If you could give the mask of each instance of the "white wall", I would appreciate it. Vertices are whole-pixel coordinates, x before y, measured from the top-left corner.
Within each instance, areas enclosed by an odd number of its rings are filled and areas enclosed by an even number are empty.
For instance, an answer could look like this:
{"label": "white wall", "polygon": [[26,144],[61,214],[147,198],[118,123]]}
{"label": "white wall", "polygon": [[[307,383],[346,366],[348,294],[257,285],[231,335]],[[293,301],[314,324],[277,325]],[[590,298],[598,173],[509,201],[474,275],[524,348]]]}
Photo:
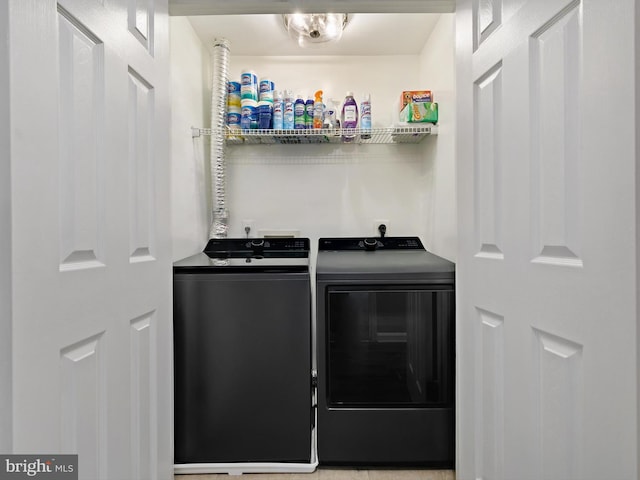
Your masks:
{"label": "white wall", "polygon": [[434,92],[434,98],[439,107],[439,131],[436,142],[425,142],[424,159],[426,166],[425,184],[421,186],[422,195],[421,201],[424,206],[426,228],[425,241],[433,252],[453,261],[456,259],[457,217],[457,208],[455,186],[456,177],[455,160],[455,114],[456,110],[455,91],[455,14],[443,14],[429,38],[420,56],[420,82]]}
{"label": "white wall", "polygon": [[173,249],[172,256],[174,260],[180,259],[202,250],[208,237],[210,209],[210,193],[207,143],[200,138],[192,139],[190,127],[206,127],[210,122],[210,57],[207,50],[195,33],[186,17],[170,17],[171,79],[172,100],[171,123],[171,205]]}
{"label": "white wall", "polygon": [[8,34],[9,25],[8,16],[8,2],[0,2],[0,31],[6,33],[0,37],[0,226],[0,291],[0,452],[9,453],[13,452],[12,443],[12,299],[11,279],[12,275],[11,256],[11,204],[10,133],[10,109]]}
{"label": "white wall", "polygon": [[[243,235],[242,220],[254,219],[255,229],[295,229],[303,236],[311,237],[313,246],[319,236],[374,235],[374,219],[389,219],[388,235],[418,235],[424,239],[426,231],[422,188],[426,183],[427,173],[423,159],[424,145],[336,145],[269,146],[235,146],[228,149],[228,188],[230,219],[230,236]],[[331,98],[343,100],[347,90],[353,90],[359,102],[364,92],[371,92],[373,127],[386,127],[396,121],[401,90],[421,88],[417,56],[267,57],[236,57],[232,55],[230,69],[231,76],[238,79],[243,69],[252,68],[258,75],[270,77],[279,89],[287,88],[307,95],[321,88],[325,93],[325,103]]]}
{"label": "white wall", "polygon": [[[227,203],[229,210],[229,236],[244,236],[243,220],[253,220],[252,236],[258,236],[261,230],[294,230],[311,239],[314,246],[320,236],[373,235],[376,218],[388,220],[388,235],[419,235],[429,250],[455,260],[455,162],[453,146],[454,103],[453,52],[453,15],[446,15],[439,23],[420,55],[363,56],[267,57],[234,56],[231,44],[230,79],[239,79],[241,71],[248,68],[274,81],[277,89],[290,89],[306,96],[322,88],[326,104],[332,98],[342,101],[347,90],[353,90],[359,102],[365,92],[372,93],[373,127],[389,127],[397,118],[401,90],[432,89],[440,104],[441,116],[440,135],[427,138],[419,145],[374,145],[228,146],[227,151]],[[171,26],[173,109],[172,122],[174,259],[202,250],[208,231],[209,178],[203,166],[208,163],[209,140],[203,137],[192,140],[187,130],[192,125],[208,126],[209,119],[203,120],[210,95],[208,55],[184,17],[173,17]],[[198,91],[197,79],[204,75],[204,94]]]}

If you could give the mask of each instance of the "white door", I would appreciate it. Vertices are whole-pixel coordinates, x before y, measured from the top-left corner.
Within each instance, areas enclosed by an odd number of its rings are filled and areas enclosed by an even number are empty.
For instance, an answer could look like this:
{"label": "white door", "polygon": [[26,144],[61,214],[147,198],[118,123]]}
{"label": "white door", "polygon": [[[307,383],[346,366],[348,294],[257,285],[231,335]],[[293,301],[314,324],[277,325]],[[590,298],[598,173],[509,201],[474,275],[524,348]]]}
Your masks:
{"label": "white door", "polygon": [[461,0],[457,1],[458,186],[459,213],[458,298],[458,479],[589,479],[634,480],[638,478],[638,386],[636,190],[635,139],[635,4],[634,0]]}
{"label": "white door", "polygon": [[168,21],[166,0],[10,0],[11,183],[12,191],[13,294],[13,450],[17,453],[78,453],[81,479],[123,479],[172,478],[171,260],[169,231],[168,98]]}

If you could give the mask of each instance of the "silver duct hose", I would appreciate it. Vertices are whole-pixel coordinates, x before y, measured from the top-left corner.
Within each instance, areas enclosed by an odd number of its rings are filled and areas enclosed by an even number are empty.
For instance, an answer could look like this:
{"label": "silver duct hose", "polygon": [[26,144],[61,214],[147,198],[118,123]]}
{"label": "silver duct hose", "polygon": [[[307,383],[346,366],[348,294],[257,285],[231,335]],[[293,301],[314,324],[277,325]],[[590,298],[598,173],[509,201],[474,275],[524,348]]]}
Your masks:
{"label": "silver duct hose", "polygon": [[229,76],[228,71],[229,55],[230,51],[229,42],[225,39],[215,39],[213,43],[212,68],[211,130],[212,130],[210,151],[211,165],[213,219],[208,238],[226,238],[228,228],[228,212],[226,208],[225,173],[225,143],[224,130],[226,122],[227,85]]}

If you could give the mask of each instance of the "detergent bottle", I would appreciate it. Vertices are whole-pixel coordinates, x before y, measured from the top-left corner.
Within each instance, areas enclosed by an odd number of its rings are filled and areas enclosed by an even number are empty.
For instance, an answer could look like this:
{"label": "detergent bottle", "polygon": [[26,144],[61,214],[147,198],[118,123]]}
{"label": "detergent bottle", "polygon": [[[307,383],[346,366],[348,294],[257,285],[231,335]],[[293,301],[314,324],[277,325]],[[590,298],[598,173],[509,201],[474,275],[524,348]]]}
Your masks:
{"label": "detergent bottle", "polygon": [[341,117],[342,121],[341,123],[343,135],[342,136],[342,141],[348,143],[353,142],[355,135],[355,130],[358,126],[358,106],[352,91],[348,91],[342,109]]}

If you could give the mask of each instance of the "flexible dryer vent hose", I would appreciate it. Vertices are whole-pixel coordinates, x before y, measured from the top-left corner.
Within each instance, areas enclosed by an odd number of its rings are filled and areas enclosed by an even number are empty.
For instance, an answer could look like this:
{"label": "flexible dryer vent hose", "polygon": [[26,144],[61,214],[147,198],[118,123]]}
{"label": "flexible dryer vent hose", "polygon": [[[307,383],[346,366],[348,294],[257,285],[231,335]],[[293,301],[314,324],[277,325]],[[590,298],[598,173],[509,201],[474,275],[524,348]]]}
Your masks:
{"label": "flexible dryer vent hose", "polygon": [[209,238],[226,238],[228,229],[228,212],[226,208],[226,170],[224,130],[226,121],[227,86],[229,76],[228,69],[230,48],[227,39],[215,39],[213,43],[212,64],[211,130],[212,130],[210,151],[211,167],[212,195],[213,219],[209,234]]}

